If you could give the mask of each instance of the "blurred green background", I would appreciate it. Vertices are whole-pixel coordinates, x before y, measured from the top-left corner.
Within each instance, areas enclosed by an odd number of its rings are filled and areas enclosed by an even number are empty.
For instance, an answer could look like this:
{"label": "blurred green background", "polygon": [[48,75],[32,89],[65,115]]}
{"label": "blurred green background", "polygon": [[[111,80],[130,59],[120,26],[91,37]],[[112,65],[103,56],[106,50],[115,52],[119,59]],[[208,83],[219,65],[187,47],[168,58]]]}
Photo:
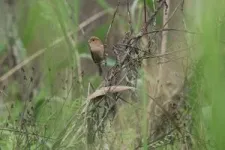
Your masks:
{"label": "blurred green background", "polygon": [[[49,1],[43,0],[1,0],[0,5],[0,111],[0,149],[4,150],[51,149],[102,149],[106,146],[110,149],[132,149],[136,147],[134,141],[142,141],[145,145],[147,141],[146,133],[148,120],[146,113],[149,101],[145,94],[150,91],[144,81],[155,72],[150,69],[150,65],[139,70],[141,75],[139,80],[141,88],[140,97],[141,102],[123,106],[117,121],[103,139],[99,139],[92,148],[88,147],[85,138],[86,134],[82,127],[86,124],[81,113],[88,93],[89,82],[97,89],[102,80],[98,75],[97,68],[91,59],[87,41],[90,36],[95,35],[104,41],[118,1],[114,0],[53,0]],[[181,0],[168,0],[170,9],[169,14],[170,18],[169,27],[178,29],[183,28],[188,31],[192,31],[198,34],[182,33],[182,39],[178,34],[169,33],[169,42],[168,51],[182,48],[183,46],[190,47],[188,55],[189,64],[187,99],[190,104],[192,125],[190,131],[192,146],[187,149],[218,150],[225,150],[225,114],[225,85],[224,78],[225,72],[224,63],[225,28],[224,24],[225,18],[224,0],[213,1],[209,0],[184,0],[182,7],[177,7]],[[118,12],[109,35],[107,46],[108,57],[106,71],[116,63],[115,56],[112,50],[113,45],[120,41],[129,29],[127,14],[127,0],[121,0]],[[129,0],[132,23],[134,30],[134,35],[138,33],[143,25],[144,0]],[[148,18],[152,15],[157,8],[157,0],[146,0]],[[152,26],[157,29],[163,25],[163,12],[159,12],[156,17]],[[176,144],[171,146],[162,146],[157,149],[180,149]],[[17,65],[25,61],[27,64],[10,74]],[[172,71],[177,69],[176,65],[168,64]],[[148,149],[144,145],[142,149]]]}

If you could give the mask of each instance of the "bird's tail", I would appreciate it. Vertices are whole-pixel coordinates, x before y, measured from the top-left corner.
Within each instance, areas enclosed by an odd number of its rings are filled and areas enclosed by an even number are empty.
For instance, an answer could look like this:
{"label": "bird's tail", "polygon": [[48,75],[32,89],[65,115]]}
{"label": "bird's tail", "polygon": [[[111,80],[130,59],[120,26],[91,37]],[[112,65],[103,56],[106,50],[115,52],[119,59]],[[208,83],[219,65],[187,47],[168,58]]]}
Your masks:
{"label": "bird's tail", "polygon": [[98,65],[99,73],[100,77],[102,75],[103,71],[101,65],[101,63],[96,64]]}

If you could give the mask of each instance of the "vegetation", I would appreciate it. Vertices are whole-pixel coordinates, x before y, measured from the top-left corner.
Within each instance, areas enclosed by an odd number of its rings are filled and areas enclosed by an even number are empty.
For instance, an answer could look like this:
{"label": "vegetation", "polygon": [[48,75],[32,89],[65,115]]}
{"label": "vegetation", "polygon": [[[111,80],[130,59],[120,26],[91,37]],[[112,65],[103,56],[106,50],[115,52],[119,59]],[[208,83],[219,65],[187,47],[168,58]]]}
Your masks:
{"label": "vegetation", "polygon": [[[225,103],[224,63],[225,28],[224,24],[225,18],[224,0],[211,1],[207,0],[135,0],[131,1],[99,0],[94,1],[84,0],[49,1],[43,0],[6,0],[0,4],[0,33],[0,150],[51,149],[70,150],[77,149],[147,149],[220,150],[225,149],[225,119],[223,115]],[[105,74],[104,78],[98,75],[97,68],[91,59],[87,39],[93,35],[99,37],[104,42],[108,55],[104,69]]]}

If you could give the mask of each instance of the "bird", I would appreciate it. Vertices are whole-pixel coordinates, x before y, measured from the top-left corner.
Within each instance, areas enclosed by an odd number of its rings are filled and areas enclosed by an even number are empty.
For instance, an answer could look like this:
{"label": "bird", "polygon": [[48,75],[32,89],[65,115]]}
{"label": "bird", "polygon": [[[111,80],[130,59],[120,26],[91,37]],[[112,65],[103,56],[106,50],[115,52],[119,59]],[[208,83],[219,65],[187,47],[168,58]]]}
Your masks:
{"label": "bird", "polygon": [[99,74],[101,76],[103,71],[102,68],[101,63],[102,65],[102,62],[104,59],[105,52],[103,43],[102,42],[99,38],[95,36],[91,36],[88,41],[92,58],[94,63],[98,66]]}

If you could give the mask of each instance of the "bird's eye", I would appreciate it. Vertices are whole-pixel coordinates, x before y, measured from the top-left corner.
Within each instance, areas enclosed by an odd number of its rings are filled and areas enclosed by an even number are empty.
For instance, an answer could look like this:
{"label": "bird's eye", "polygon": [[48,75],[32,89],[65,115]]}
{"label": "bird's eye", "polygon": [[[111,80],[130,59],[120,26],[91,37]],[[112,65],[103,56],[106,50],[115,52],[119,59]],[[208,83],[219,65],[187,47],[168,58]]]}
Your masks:
{"label": "bird's eye", "polygon": [[95,41],[95,39],[92,39],[92,41]]}

